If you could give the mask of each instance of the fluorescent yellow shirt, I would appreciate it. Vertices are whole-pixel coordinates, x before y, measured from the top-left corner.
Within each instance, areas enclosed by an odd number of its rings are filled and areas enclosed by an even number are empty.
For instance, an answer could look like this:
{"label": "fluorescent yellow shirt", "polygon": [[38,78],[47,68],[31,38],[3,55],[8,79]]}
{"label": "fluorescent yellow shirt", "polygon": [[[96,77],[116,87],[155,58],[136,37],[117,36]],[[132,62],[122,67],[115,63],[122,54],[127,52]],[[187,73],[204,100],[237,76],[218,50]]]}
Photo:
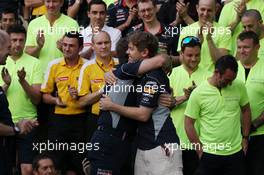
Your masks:
{"label": "fluorescent yellow shirt", "polygon": [[[37,84],[41,84],[42,82],[42,76],[43,78],[40,68],[39,60],[34,57],[31,56],[24,53],[17,61],[15,61],[9,56],[7,59],[5,67],[7,68],[9,73],[11,77],[11,83],[7,91],[7,97],[9,104],[9,108],[11,112],[12,116],[12,118],[15,123],[22,119],[31,119],[36,118],[37,114],[37,110],[35,105],[33,104],[21,85],[18,80],[17,71],[22,69],[24,67],[26,74],[25,80],[29,83],[29,85]],[[3,85],[4,83],[0,77],[0,84]]]}
{"label": "fluorescent yellow shirt", "polygon": [[[78,88],[78,81],[81,67],[82,67],[85,61],[84,59],[80,58],[78,63],[76,66],[72,67],[68,66],[66,63],[64,58],[61,58],[54,60],[49,63],[47,71],[45,75],[45,79],[43,85],[42,83],[41,92],[50,94],[56,91],[58,95],[61,99],[63,103],[64,103],[68,106],[64,108],[57,106],[55,106],[55,114],[59,114],[72,115],[84,113],[86,111],[83,109],[77,108],[76,103],[77,101],[70,96],[69,89],[68,91],[69,86],[72,87]],[[56,87],[57,89],[54,88]]]}
{"label": "fluorescent yellow shirt", "polygon": [[[205,80],[209,77],[211,73],[206,70],[199,68],[189,76],[189,74],[186,70],[182,64],[181,66],[174,68],[169,78],[170,80],[170,85],[173,90],[174,96],[183,96],[184,94],[183,88],[187,88],[191,86],[192,86],[192,81],[194,81],[197,86],[200,85],[201,82]],[[190,142],[186,134],[184,126],[184,113],[187,103],[187,101],[175,107],[171,112],[171,116],[178,135],[180,139],[181,147],[185,149],[191,149]],[[198,122],[195,123],[197,129],[198,128],[197,126]],[[199,133],[198,129],[195,130]]]}
{"label": "fluorescent yellow shirt", "polygon": [[45,39],[45,42],[43,47],[40,52],[39,57],[40,62],[42,71],[45,72],[46,69],[49,62],[57,58],[63,57],[63,56],[62,52],[58,49],[57,48],[56,42],[63,37],[66,32],[69,31],[76,31],[80,28],[79,27],[77,22],[71,18],[65,15],[61,14],[61,15],[54,23],[52,27],[51,27],[49,22],[45,15],[44,15],[33,20],[29,23],[28,29],[27,33],[26,46],[37,46],[36,36],[37,36],[39,30],[43,30]]}
{"label": "fluorescent yellow shirt", "polygon": [[[104,65],[97,57],[96,59],[89,61],[85,64],[83,66],[81,71],[80,76],[78,87],[79,87],[78,92],[79,96],[82,96],[87,95],[87,94],[96,92],[103,88],[105,84],[104,75],[105,73],[110,71],[118,62],[118,60],[114,58],[112,59],[108,65]],[[91,113],[97,115],[99,115],[99,110],[100,112],[99,106],[99,102],[97,102],[92,105]]]}
{"label": "fluorescent yellow shirt", "polygon": [[[217,23],[215,21],[213,24],[215,30],[214,31],[212,38],[217,48],[224,48],[228,50],[231,50],[230,40],[231,38],[231,33],[228,28],[222,27]],[[202,68],[204,68],[212,72],[213,72],[214,68],[211,56],[209,50],[208,45],[205,34],[204,37],[204,39],[201,50],[201,61],[199,65]],[[197,36],[200,27],[198,22],[197,22],[185,27],[184,27],[182,31],[181,32],[178,44],[178,47],[177,51],[179,52],[181,49],[181,43],[182,39],[188,36]]]}
{"label": "fluorescent yellow shirt", "polygon": [[[233,21],[235,21],[237,13],[236,12],[234,8],[235,6],[235,2],[241,1],[239,0],[235,0],[225,5],[224,6],[221,12],[219,19],[219,24],[226,27],[230,25]],[[236,51],[237,47],[237,38],[239,34],[243,31],[243,27],[241,21],[234,30],[234,31],[231,38],[231,51],[233,52],[229,52],[235,56]],[[261,13],[262,17],[263,20],[264,16],[264,9],[263,0],[250,0],[250,1],[246,3],[246,8],[249,9],[256,9]]]}
{"label": "fluorescent yellow shirt", "polygon": [[[255,65],[251,68],[246,81],[245,70],[241,63],[242,62],[238,62],[239,66],[237,78],[243,81],[245,84],[247,91],[249,99],[251,110],[252,117],[252,121],[259,117],[260,115],[264,110],[264,59],[259,59]],[[264,126],[262,126],[257,129],[257,131],[252,133],[251,135],[263,135],[264,133]]]}
{"label": "fluorescent yellow shirt", "polygon": [[242,81],[236,79],[232,83],[232,85],[221,89],[221,93],[217,87],[211,85],[208,81],[205,81],[193,91],[190,97],[186,108],[185,115],[195,119],[199,119],[199,126],[200,134],[199,138],[203,145],[203,151],[207,153],[218,155],[231,155],[237,152],[239,152],[242,148],[241,144],[242,140],[241,129],[241,107],[245,106],[249,102],[245,85]]}
{"label": "fluorescent yellow shirt", "polygon": [[263,59],[264,61],[264,39],[263,37],[260,41],[259,39],[260,45],[260,47],[258,53],[258,58]]}

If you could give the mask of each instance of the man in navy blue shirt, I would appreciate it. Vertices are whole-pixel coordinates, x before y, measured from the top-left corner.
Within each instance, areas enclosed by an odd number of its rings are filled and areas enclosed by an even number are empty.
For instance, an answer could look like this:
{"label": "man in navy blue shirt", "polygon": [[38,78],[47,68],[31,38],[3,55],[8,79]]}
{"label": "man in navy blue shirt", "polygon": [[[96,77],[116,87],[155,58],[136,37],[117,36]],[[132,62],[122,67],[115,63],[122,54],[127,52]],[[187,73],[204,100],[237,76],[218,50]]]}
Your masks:
{"label": "man in navy blue shirt", "polygon": [[[132,142],[136,133],[137,125],[136,121],[132,119],[127,118],[120,116],[120,114],[109,111],[101,111],[100,116],[98,120],[98,128],[95,132],[91,140],[92,145],[98,142],[99,150],[91,150],[88,154],[88,158],[91,163],[91,174],[108,173],[116,175],[121,174],[120,170],[128,158],[129,159],[131,156],[131,148]],[[157,51],[157,42],[153,44],[152,40],[146,40],[141,43],[142,48],[140,48],[141,51],[148,50],[150,54],[138,54],[137,57],[143,57],[151,56],[149,57],[155,56],[153,59],[147,59],[143,61],[133,60],[129,57],[129,63],[119,66],[113,73],[117,79],[116,84],[111,86],[107,84],[104,90],[105,94],[109,95],[113,100],[116,103],[127,106],[136,106],[136,95],[135,88],[140,74],[156,68],[161,67],[166,60],[167,59],[161,56],[156,56]],[[128,174],[128,170],[124,173]]]}
{"label": "man in navy blue shirt", "polygon": [[[171,175],[181,175],[182,173],[181,151],[179,149],[179,140],[174,126],[170,117],[170,112],[169,108],[159,105],[158,101],[160,93],[170,93],[169,81],[163,69],[159,68],[145,73],[136,83],[136,107],[128,107],[111,100],[111,96],[104,96],[99,103],[102,110],[109,110],[117,113],[121,116],[138,121],[137,146],[137,152],[135,164],[135,175],[153,174],[158,175],[162,174]],[[158,44],[156,38],[151,34],[144,32],[137,32],[129,37],[129,43],[128,52],[130,61],[138,61],[134,58],[149,58],[148,54],[152,53],[154,51],[144,49],[142,51],[140,45],[145,40],[150,41],[150,40],[156,43],[155,48],[151,48],[157,50]]]}

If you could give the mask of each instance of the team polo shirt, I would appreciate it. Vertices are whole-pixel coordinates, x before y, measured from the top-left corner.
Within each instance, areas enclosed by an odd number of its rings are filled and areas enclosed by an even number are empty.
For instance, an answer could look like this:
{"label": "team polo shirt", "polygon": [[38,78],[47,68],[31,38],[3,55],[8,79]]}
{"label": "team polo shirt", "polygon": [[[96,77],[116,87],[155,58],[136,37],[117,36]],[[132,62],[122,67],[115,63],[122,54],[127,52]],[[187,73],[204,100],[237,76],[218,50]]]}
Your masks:
{"label": "team polo shirt", "polygon": [[[181,30],[177,27],[173,27],[168,25],[161,24],[159,32],[154,35],[157,37],[159,46],[158,51],[160,53],[165,53],[171,55],[176,55],[178,54],[176,49],[179,37],[179,30]],[[141,31],[143,31],[148,32],[144,25],[144,23],[142,23],[132,27],[130,32]]]}
{"label": "team polo shirt", "polygon": [[[143,106],[149,108],[153,108],[153,111],[148,121],[144,122],[138,122],[138,133],[137,138],[138,148],[142,150],[149,150],[161,145],[172,143],[176,143],[179,144],[179,139],[176,133],[176,130],[173,124],[172,120],[170,116],[170,109],[164,106],[159,105],[159,97],[161,93],[166,93],[166,92],[170,93],[169,79],[162,69],[157,69],[152,71],[151,71],[143,76],[141,80],[137,86],[138,87],[137,92],[137,102],[138,106]],[[176,146],[175,144],[171,146]]]}
{"label": "team polo shirt", "polygon": [[260,45],[260,47],[258,53],[258,58],[263,59],[264,59],[264,39],[263,37],[260,41],[259,39]]}
{"label": "team polo shirt", "polygon": [[[117,63],[118,65],[118,60],[114,58],[113,57],[108,65],[104,65],[100,60],[96,58],[96,59],[88,61],[88,62],[84,64],[80,72],[80,78],[78,84],[78,92],[79,96],[82,96],[87,95],[87,94],[96,92],[103,88],[105,84],[104,75],[105,73],[110,71]],[[91,113],[97,115],[99,115],[99,110],[100,112],[99,106],[99,102],[97,102],[92,105]]]}
{"label": "team polo shirt", "polygon": [[[15,123],[22,119],[31,119],[36,118],[37,114],[37,110],[35,105],[33,104],[28,96],[19,82],[19,79],[17,75],[17,71],[22,69],[24,67],[26,74],[25,80],[29,83],[29,85],[39,84],[39,86],[42,82],[43,74],[40,68],[40,65],[39,60],[25,53],[23,53],[23,54],[19,59],[15,61],[9,56],[7,59],[5,67],[7,68],[12,80],[6,94],[9,102],[9,108],[12,114],[12,118]],[[1,84],[5,84],[4,83],[1,78],[1,81],[0,79]]]}
{"label": "team polo shirt", "polygon": [[[218,23],[214,22],[213,25],[214,29],[214,33],[212,34],[212,38],[217,48],[222,48],[226,49],[230,51],[231,49],[230,38],[231,40],[231,31],[225,27],[220,26]],[[209,49],[208,43],[206,39],[206,37],[204,34],[204,40],[202,44],[201,51],[201,60],[199,66],[202,68],[204,68],[212,72],[213,72],[214,68],[214,64],[213,64]],[[178,45],[178,49],[176,50],[180,51],[181,49],[181,43],[182,39],[188,36],[197,36],[198,32],[200,28],[199,22],[196,22],[192,24],[183,28],[181,32]]]}
{"label": "team polo shirt", "polygon": [[[102,29],[102,31],[104,31],[108,33],[110,35],[111,39],[111,51],[115,51],[116,45],[119,40],[121,37],[121,31],[112,27],[110,27],[106,25],[104,25]],[[90,24],[89,26],[85,28],[85,29],[81,31],[81,33],[83,37],[83,45],[84,47],[82,51],[80,52],[82,53],[86,51],[91,48],[92,42],[91,40],[93,35],[92,31],[92,28]],[[91,59],[95,59],[95,53],[93,53],[91,57]]]}
{"label": "team polo shirt", "polygon": [[[173,95],[176,96],[181,96],[185,95],[183,89],[192,86],[192,81],[194,81],[197,86],[203,81],[207,79],[210,75],[211,73],[206,70],[202,69],[199,66],[190,76],[189,74],[186,70],[182,64],[181,66],[174,68],[169,78],[170,82],[170,85],[173,90]],[[187,103],[187,101],[177,106],[171,111],[171,116],[178,135],[180,139],[181,147],[185,149],[191,149],[190,141],[189,140],[186,134],[184,125],[184,113]],[[197,126],[198,122],[195,123],[196,128],[198,128]]]}
{"label": "team polo shirt", "polygon": [[79,27],[77,22],[71,18],[63,14],[61,14],[61,15],[54,23],[52,27],[51,28],[50,23],[46,17],[46,15],[44,15],[35,19],[30,22],[28,28],[27,33],[26,46],[37,46],[37,42],[36,38],[39,30],[44,30],[45,42],[43,47],[40,51],[39,58],[41,66],[41,68],[44,73],[47,68],[47,66],[50,61],[63,56],[62,52],[57,48],[57,46],[56,42],[63,37],[66,32],[73,31],[78,31]]}
{"label": "team polo shirt", "polygon": [[86,111],[83,109],[81,109],[76,106],[77,100],[73,99],[70,95],[69,90],[68,91],[69,86],[78,89],[78,81],[80,73],[80,70],[83,65],[85,61],[84,59],[80,58],[78,62],[78,64],[73,67],[67,65],[64,58],[61,58],[54,60],[49,63],[47,71],[46,71],[44,83],[43,83],[41,88],[41,92],[50,94],[55,92],[67,106],[65,107],[60,107],[56,105],[55,108],[55,114],[74,115],[83,113]]}
{"label": "team polo shirt", "polygon": [[[239,66],[237,78],[245,82],[245,86],[246,86],[250,104],[252,117],[252,121],[259,117],[264,110],[264,63],[264,59],[258,59],[258,60],[255,65],[251,68],[247,78],[247,80],[245,76],[245,70],[241,62],[238,62]],[[264,133],[264,126],[262,126],[257,129],[257,131],[252,133],[251,135],[263,135]]]}
{"label": "team polo shirt", "polygon": [[[112,100],[114,103],[125,106],[136,106],[136,90],[135,92],[136,83],[139,77],[137,77],[137,73],[141,62],[138,62],[134,63],[127,63],[120,66],[115,70],[113,71],[114,75],[118,78],[115,84],[111,86],[110,85],[106,85],[104,89],[104,93],[108,95]],[[98,125],[102,125],[107,127],[110,128],[114,128],[122,132],[126,132],[130,135],[135,135],[135,132],[137,127],[137,123],[136,121],[120,115],[117,113],[110,111],[101,111],[100,116],[98,120]]]}
{"label": "team polo shirt", "polygon": [[199,120],[199,126],[200,134],[199,138],[203,146],[203,151],[207,153],[218,155],[231,155],[241,150],[241,142],[242,140],[240,119],[241,117],[241,107],[246,105],[249,102],[245,85],[242,81],[236,79],[232,83],[232,85],[222,89],[219,92],[219,89],[205,81],[193,91],[190,97],[185,111],[185,115],[189,117],[194,119]]}
{"label": "team polo shirt", "polygon": [[[235,21],[237,14],[234,8],[235,7],[235,3],[239,0],[233,0],[233,1],[225,5],[224,6],[221,12],[219,19],[219,24],[226,27],[232,23],[234,21]],[[229,52],[235,56],[236,51],[237,47],[237,38],[239,34],[243,31],[243,27],[241,21],[236,27],[234,30],[233,34],[232,32],[231,43],[231,52]],[[258,10],[261,14],[263,20],[264,15],[264,11],[263,0],[250,0],[250,1],[246,3],[246,8],[249,9],[254,9]]]}

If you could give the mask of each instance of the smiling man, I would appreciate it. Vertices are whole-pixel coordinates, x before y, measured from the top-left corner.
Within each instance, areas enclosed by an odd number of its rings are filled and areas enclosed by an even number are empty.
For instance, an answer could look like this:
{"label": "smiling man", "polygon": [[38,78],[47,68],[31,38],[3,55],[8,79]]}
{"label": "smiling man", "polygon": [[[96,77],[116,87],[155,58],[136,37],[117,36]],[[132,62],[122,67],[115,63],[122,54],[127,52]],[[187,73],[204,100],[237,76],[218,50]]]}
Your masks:
{"label": "smiling man", "polygon": [[[54,105],[55,109],[54,114],[51,115],[49,122],[48,138],[54,143],[57,142],[67,144],[76,144],[82,143],[85,141],[83,133],[84,133],[86,116],[85,109],[77,108],[75,104],[77,101],[77,89],[80,70],[83,65],[85,61],[83,58],[80,58],[79,53],[82,48],[83,39],[79,33],[75,31],[73,31],[65,34],[63,38],[63,46],[62,46],[64,57],[54,60],[50,62],[46,73],[44,83],[42,84],[41,91],[43,94],[43,101],[48,104]],[[81,163],[83,159],[83,155],[78,153],[78,150],[72,150],[72,151],[63,149],[65,150],[54,150],[53,153],[58,159],[60,167],[63,171],[62,173],[70,172],[73,173],[73,172],[79,175],[83,174],[82,167]]]}
{"label": "smiling man", "polygon": [[90,59],[94,59],[95,58],[95,54],[91,46],[92,46],[92,42],[91,40],[93,35],[101,31],[105,31],[110,34],[111,42],[111,51],[113,51],[113,55],[116,45],[117,41],[121,38],[121,31],[112,27],[105,25],[105,23],[107,12],[107,7],[105,2],[101,0],[92,0],[89,4],[87,14],[90,19],[90,25],[83,30],[81,32],[84,38],[84,48],[80,54],[84,58]]}
{"label": "smiling man", "polygon": [[44,3],[47,9],[47,13],[44,15],[35,19],[30,22],[28,27],[25,52],[34,57],[39,58],[41,64],[41,68],[44,74],[46,69],[49,62],[54,59],[62,56],[61,47],[60,40],[66,32],[73,30],[78,31],[79,27],[76,21],[60,12],[63,4],[63,0],[44,0]]}
{"label": "smiling man", "polygon": [[[197,7],[198,21],[188,26],[183,28],[180,35],[179,43],[181,43],[182,39],[188,36],[195,36],[199,38],[202,42],[201,53],[201,61],[199,66],[212,72],[213,72],[213,65],[216,61],[220,57],[227,54],[231,49],[230,41],[231,35],[231,31],[224,27],[221,27],[218,23],[214,22],[215,16],[216,4],[215,0],[199,0]],[[182,50],[181,49],[180,44],[178,44],[178,51]]]}

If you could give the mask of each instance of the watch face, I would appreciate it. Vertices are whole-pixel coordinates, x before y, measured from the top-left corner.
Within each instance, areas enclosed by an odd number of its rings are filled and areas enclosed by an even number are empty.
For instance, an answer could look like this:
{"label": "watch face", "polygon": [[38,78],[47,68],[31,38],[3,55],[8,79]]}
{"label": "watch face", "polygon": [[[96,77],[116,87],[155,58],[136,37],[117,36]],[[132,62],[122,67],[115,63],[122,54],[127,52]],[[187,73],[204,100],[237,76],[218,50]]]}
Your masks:
{"label": "watch face", "polygon": [[16,126],[15,125],[14,129],[16,133],[20,133],[20,128]]}

